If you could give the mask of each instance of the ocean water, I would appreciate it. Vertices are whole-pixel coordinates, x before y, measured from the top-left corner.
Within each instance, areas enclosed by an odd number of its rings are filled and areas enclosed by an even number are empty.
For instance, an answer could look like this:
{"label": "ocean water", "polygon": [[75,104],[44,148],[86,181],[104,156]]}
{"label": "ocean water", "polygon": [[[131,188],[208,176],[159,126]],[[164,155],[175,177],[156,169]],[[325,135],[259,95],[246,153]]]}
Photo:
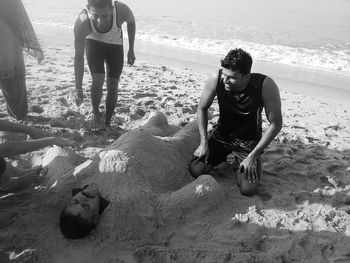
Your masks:
{"label": "ocean water", "polygon": [[[244,1],[228,0],[126,0],[124,1],[133,11],[137,21],[137,33],[136,38],[138,42],[152,43],[166,47],[180,48],[217,56],[222,56],[229,50],[236,47],[241,47],[251,53],[254,59],[271,62],[323,70],[340,73],[349,76],[350,70],[350,0],[248,0]],[[86,0],[60,0],[56,1],[38,0],[22,0],[34,25],[47,25],[54,30],[58,27],[72,31],[74,22],[79,12],[86,4]]]}

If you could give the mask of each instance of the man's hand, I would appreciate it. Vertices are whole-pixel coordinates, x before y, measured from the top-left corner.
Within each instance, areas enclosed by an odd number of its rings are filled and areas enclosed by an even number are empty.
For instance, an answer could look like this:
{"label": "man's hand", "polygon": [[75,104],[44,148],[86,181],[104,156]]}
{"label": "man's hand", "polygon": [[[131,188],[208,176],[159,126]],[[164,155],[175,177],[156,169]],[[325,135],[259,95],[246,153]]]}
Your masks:
{"label": "man's hand", "polygon": [[81,89],[76,89],[74,97],[74,101],[77,106],[79,107],[83,102],[83,90]]}
{"label": "man's hand", "polygon": [[133,50],[129,50],[127,54],[127,64],[130,66],[134,65],[134,63],[136,59],[135,55]]}
{"label": "man's hand", "polygon": [[208,144],[207,142],[203,144],[200,144],[199,146],[194,153],[192,159],[193,160],[196,162],[197,162],[203,158],[204,156],[205,158],[204,160],[206,164],[208,162],[209,152]]}
{"label": "man's hand", "polygon": [[36,128],[31,127],[27,127],[29,128],[28,133],[29,136],[33,139],[39,139],[52,136],[53,135],[49,133]]}
{"label": "man's hand", "polygon": [[248,155],[240,164],[239,167],[239,172],[244,173],[244,177],[248,180],[249,183],[254,183],[260,179],[259,176],[259,174],[257,170],[257,159]]}

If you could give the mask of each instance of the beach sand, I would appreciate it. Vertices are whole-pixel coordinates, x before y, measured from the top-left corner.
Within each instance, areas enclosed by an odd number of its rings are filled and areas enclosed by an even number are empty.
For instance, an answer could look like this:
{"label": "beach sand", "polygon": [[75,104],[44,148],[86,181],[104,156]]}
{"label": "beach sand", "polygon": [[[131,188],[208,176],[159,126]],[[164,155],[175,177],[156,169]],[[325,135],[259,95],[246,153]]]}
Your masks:
{"label": "beach sand", "polygon": [[[284,123],[281,132],[262,155],[263,171],[258,195],[251,197],[241,196],[232,169],[231,159],[213,170],[211,174],[222,187],[225,197],[221,203],[204,211],[199,208],[188,212],[175,224],[163,227],[168,236],[163,243],[150,243],[139,246],[132,245],[112,251],[118,255],[112,262],[339,262],[350,262],[350,97],[328,96],[314,92],[314,95],[293,92],[293,85],[305,90],[311,84],[304,82],[276,80],[281,92]],[[171,125],[182,127],[196,119],[196,110],[204,84],[211,71],[180,66],[176,63],[138,59],[133,67],[124,66],[119,88],[119,98],[111,131],[92,132],[89,128],[91,109],[89,90],[90,77],[86,66],[84,81],[84,102],[78,109],[71,98],[74,92],[73,49],[69,44],[56,45],[52,43],[45,46],[45,60],[38,66],[34,60],[26,56],[28,98],[30,111],[24,123],[79,142],[83,147],[75,153],[82,157],[78,163],[90,158],[117,139],[124,132],[139,127],[153,111],[163,111]],[[34,235],[31,227],[36,216],[43,216],[42,203],[29,202],[27,197],[34,193],[40,196],[39,189],[30,188],[19,193],[0,195],[0,262],[44,262],[41,255],[48,254],[54,262],[80,262],[83,254],[90,254],[89,239],[81,246],[77,243],[68,249],[76,250],[76,258],[59,259],[60,251],[44,251],[38,244],[39,235]],[[25,167],[40,164],[47,149],[9,159],[14,163]],[[218,119],[218,107],[215,100],[210,110],[210,125]],[[13,121],[7,114],[4,99],[0,96],[0,117]],[[20,136],[1,133],[1,141],[20,138]],[[50,225],[57,227],[58,218],[44,223],[44,228]],[[109,254],[113,246],[105,248],[103,252]],[[269,125],[264,118],[263,129]]]}

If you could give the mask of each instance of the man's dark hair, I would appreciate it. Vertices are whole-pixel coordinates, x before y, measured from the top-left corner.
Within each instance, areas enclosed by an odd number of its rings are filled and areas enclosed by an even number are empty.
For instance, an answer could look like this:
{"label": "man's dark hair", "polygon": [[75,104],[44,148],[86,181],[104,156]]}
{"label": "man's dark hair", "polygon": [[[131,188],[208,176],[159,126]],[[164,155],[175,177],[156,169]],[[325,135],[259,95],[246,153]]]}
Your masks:
{"label": "man's dark hair", "polygon": [[237,71],[237,70],[242,74],[244,75],[250,73],[252,64],[252,59],[250,54],[243,50],[239,48],[240,49],[234,49],[229,51],[225,58],[221,60],[221,66],[224,68],[229,69],[233,71]]}
{"label": "man's dark hair", "polygon": [[103,8],[107,6],[112,6],[112,0],[88,0],[88,5],[89,7],[98,8]]}
{"label": "man's dark hair", "polygon": [[73,215],[69,213],[64,209],[61,213],[59,222],[61,231],[65,237],[72,239],[77,239],[82,238],[89,234],[96,226],[96,224],[91,220],[87,220],[83,219],[80,215]]}

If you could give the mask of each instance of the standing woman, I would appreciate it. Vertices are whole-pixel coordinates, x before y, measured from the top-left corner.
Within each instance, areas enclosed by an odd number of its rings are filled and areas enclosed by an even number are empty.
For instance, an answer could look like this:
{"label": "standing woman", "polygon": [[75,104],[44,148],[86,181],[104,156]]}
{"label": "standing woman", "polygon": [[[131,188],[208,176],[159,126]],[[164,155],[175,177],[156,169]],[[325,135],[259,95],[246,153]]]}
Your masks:
{"label": "standing woman", "polygon": [[0,87],[6,102],[9,115],[17,119],[23,119],[26,115],[28,111],[27,93],[26,89],[25,70],[23,51],[24,50],[37,59],[38,63],[40,63],[44,56],[31,23],[21,0],[0,0],[0,34],[1,38],[0,45]]}

